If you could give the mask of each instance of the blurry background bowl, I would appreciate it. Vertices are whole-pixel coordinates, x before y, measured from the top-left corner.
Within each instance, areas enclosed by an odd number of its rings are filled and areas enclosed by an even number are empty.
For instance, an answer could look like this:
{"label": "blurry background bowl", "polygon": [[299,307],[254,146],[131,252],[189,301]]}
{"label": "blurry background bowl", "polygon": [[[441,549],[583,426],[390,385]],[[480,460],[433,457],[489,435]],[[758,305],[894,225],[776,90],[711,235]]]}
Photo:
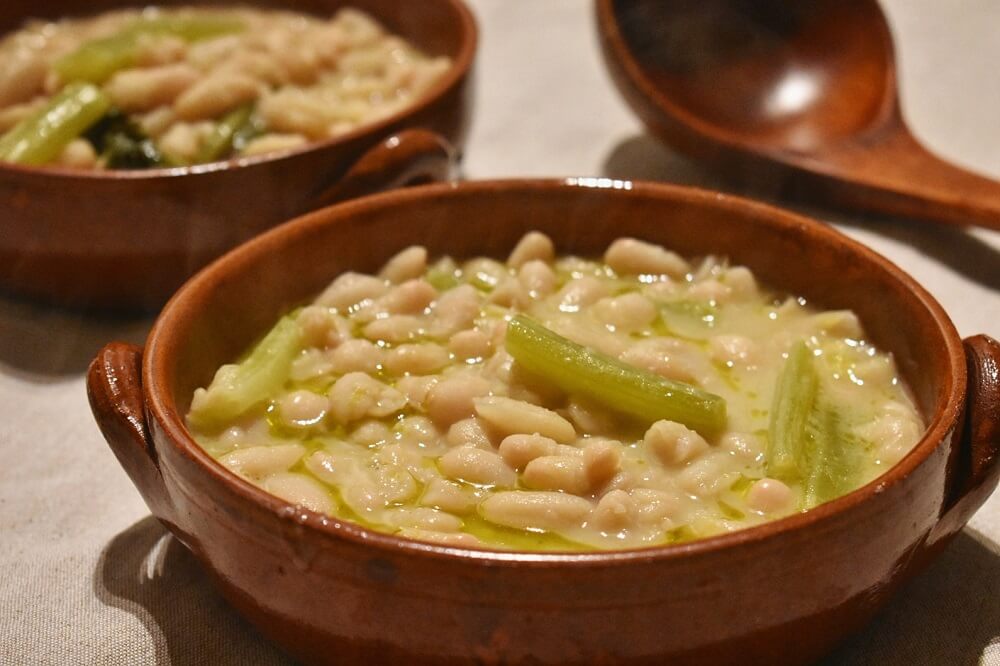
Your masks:
{"label": "blurry background bowl", "polygon": [[[747,200],[686,188],[599,179],[480,182],[412,188],[346,202],[281,226],[231,252],[187,283],[165,307],[144,348],[114,342],[100,353],[87,376],[91,404],[102,431],[152,511],[204,564],[228,600],[264,634],[309,663],[378,659],[387,662],[537,662],[804,663],[822,654],[864,623],[960,529],[996,486],[1000,465],[1000,346],[981,335],[962,342],[944,311],[920,285],[884,258],[818,222]],[[237,357],[284,313],[314,295],[343,270],[374,272],[394,253],[411,244],[425,245],[431,255],[505,257],[523,233],[536,228],[550,235],[559,252],[598,256],[613,239],[631,235],[664,245],[685,255],[721,254],[752,269],[762,283],[804,296],[821,307],[854,309],[874,343],[892,352],[928,425],[924,438],[901,462],[873,483],[814,510],[742,531],[676,546],[617,552],[557,554],[470,550],[405,540],[291,506],[229,472],[196,444],[183,423],[194,389],[207,384],[219,366]]]}
{"label": "blurry background bowl", "polygon": [[[471,112],[471,78],[478,33],[472,15],[460,0],[423,0],[414,3],[389,0],[253,0],[228,3],[199,0],[161,0],[157,6],[202,6],[236,4],[264,8],[293,10],[328,17],[347,5],[368,12],[388,29],[430,54],[450,56],[453,66],[425,95],[402,111],[333,139],[313,143],[294,151],[182,168],[138,171],[92,171],[0,164],[0,199],[4,204],[0,251],[0,290],[56,303],[107,309],[156,308],[197,269],[233,246],[283,220],[340,199],[413,180],[442,177],[451,153],[463,147]],[[142,2],[123,0],[7,0],[0,4],[0,34],[16,30],[29,18],[53,19],[94,15],[115,8],[142,6]],[[388,140],[406,128],[423,128],[440,136],[436,139],[424,133]],[[376,151],[345,180],[345,174],[372,148]]]}

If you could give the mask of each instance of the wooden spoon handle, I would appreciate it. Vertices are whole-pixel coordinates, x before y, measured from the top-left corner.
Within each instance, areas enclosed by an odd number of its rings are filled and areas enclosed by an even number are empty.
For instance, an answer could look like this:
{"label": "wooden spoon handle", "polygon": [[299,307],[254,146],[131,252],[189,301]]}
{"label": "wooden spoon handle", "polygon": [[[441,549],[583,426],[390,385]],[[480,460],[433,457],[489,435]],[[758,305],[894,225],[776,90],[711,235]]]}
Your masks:
{"label": "wooden spoon handle", "polygon": [[[861,208],[963,226],[975,225],[1000,231],[1000,183],[952,164],[932,153],[915,139],[900,119],[878,133],[824,156],[837,173],[833,175],[837,182],[830,185],[834,199]],[[825,170],[812,166],[815,171]]]}

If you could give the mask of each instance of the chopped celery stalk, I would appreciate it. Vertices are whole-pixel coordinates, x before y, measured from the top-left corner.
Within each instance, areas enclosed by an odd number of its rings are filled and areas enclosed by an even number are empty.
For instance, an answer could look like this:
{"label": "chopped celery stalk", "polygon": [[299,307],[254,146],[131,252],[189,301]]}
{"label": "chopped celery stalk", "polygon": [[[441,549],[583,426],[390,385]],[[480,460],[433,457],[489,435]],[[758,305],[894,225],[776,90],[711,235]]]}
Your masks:
{"label": "chopped celery stalk", "polygon": [[259,342],[241,363],[221,367],[206,391],[197,391],[188,419],[195,428],[210,430],[220,428],[259,404],[278,391],[287,379],[292,361],[301,347],[301,329],[295,320],[287,315]]}
{"label": "chopped celery stalk", "polygon": [[243,136],[249,132],[254,132],[253,105],[248,104],[239,107],[229,113],[221,119],[207,139],[199,155],[198,162],[210,162],[225,158],[232,153]]}
{"label": "chopped celery stalk", "polygon": [[795,482],[804,478],[808,469],[806,454],[807,425],[816,401],[818,389],[818,378],[812,359],[812,351],[801,341],[792,347],[779,377],[772,408],[767,451],[767,466],[769,475],[786,482]]}
{"label": "chopped celery stalk", "polygon": [[803,483],[803,509],[808,509],[841,496],[857,487],[858,475],[862,464],[860,447],[847,438],[841,427],[838,413],[833,408],[821,408],[815,412],[808,425],[809,433],[809,469]]}
{"label": "chopped celery stalk", "polygon": [[553,332],[526,316],[518,315],[509,322],[506,335],[506,348],[513,358],[526,370],[550,382],[566,392],[585,396],[610,408],[650,423],[663,419],[679,422],[703,434],[710,435],[722,430],[726,422],[726,404],[724,399],[690,385],[669,380],[626,364],[596,351],[577,344]]}
{"label": "chopped celery stalk", "polygon": [[0,138],[0,161],[34,165],[45,164],[55,159],[70,142],[79,137],[91,126],[100,120],[110,107],[110,101],[96,86],[83,83],[75,83],[67,86],[49,101],[44,108],[19,123]]}
{"label": "chopped celery stalk", "polygon": [[117,71],[130,67],[135,61],[138,41],[142,35],[170,35],[191,42],[241,31],[245,27],[242,22],[222,17],[161,17],[140,19],[114,35],[86,42],[76,50],[58,59],[53,65],[63,81],[87,81],[93,83],[103,83]]}

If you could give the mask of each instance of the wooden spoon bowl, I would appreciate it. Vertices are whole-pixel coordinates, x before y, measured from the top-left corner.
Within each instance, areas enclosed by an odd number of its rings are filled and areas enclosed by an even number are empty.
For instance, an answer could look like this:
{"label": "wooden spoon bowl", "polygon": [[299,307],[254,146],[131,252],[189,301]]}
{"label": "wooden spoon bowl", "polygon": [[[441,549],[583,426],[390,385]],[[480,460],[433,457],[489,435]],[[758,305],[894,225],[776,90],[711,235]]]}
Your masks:
{"label": "wooden spoon bowl", "polygon": [[782,183],[792,195],[857,209],[1000,229],[1000,184],[950,164],[930,153],[913,137],[902,118],[896,88],[896,73],[891,32],[875,0],[806,0],[790,3],[779,0],[596,0],[602,51],[615,83],[633,109],[655,135],[688,156],[706,162],[739,181]]}

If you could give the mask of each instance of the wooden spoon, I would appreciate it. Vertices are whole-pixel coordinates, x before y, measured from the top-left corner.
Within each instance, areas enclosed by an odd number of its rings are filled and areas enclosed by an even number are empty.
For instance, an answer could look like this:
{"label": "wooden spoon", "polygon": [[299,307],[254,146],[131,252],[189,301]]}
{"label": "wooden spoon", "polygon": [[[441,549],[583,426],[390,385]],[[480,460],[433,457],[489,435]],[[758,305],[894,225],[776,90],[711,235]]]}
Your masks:
{"label": "wooden spoon", "polygon": [[862,210],[923,218],[960,225],[973,224],[1000,230],[1000,183],[959,168],[932,154],[911,135],[900,113],[891,33],[875,0],[597,0],[598,23],[604,56],[617,87],[650,130],[676,149],[740,179],[792,185],[787,194]]}

